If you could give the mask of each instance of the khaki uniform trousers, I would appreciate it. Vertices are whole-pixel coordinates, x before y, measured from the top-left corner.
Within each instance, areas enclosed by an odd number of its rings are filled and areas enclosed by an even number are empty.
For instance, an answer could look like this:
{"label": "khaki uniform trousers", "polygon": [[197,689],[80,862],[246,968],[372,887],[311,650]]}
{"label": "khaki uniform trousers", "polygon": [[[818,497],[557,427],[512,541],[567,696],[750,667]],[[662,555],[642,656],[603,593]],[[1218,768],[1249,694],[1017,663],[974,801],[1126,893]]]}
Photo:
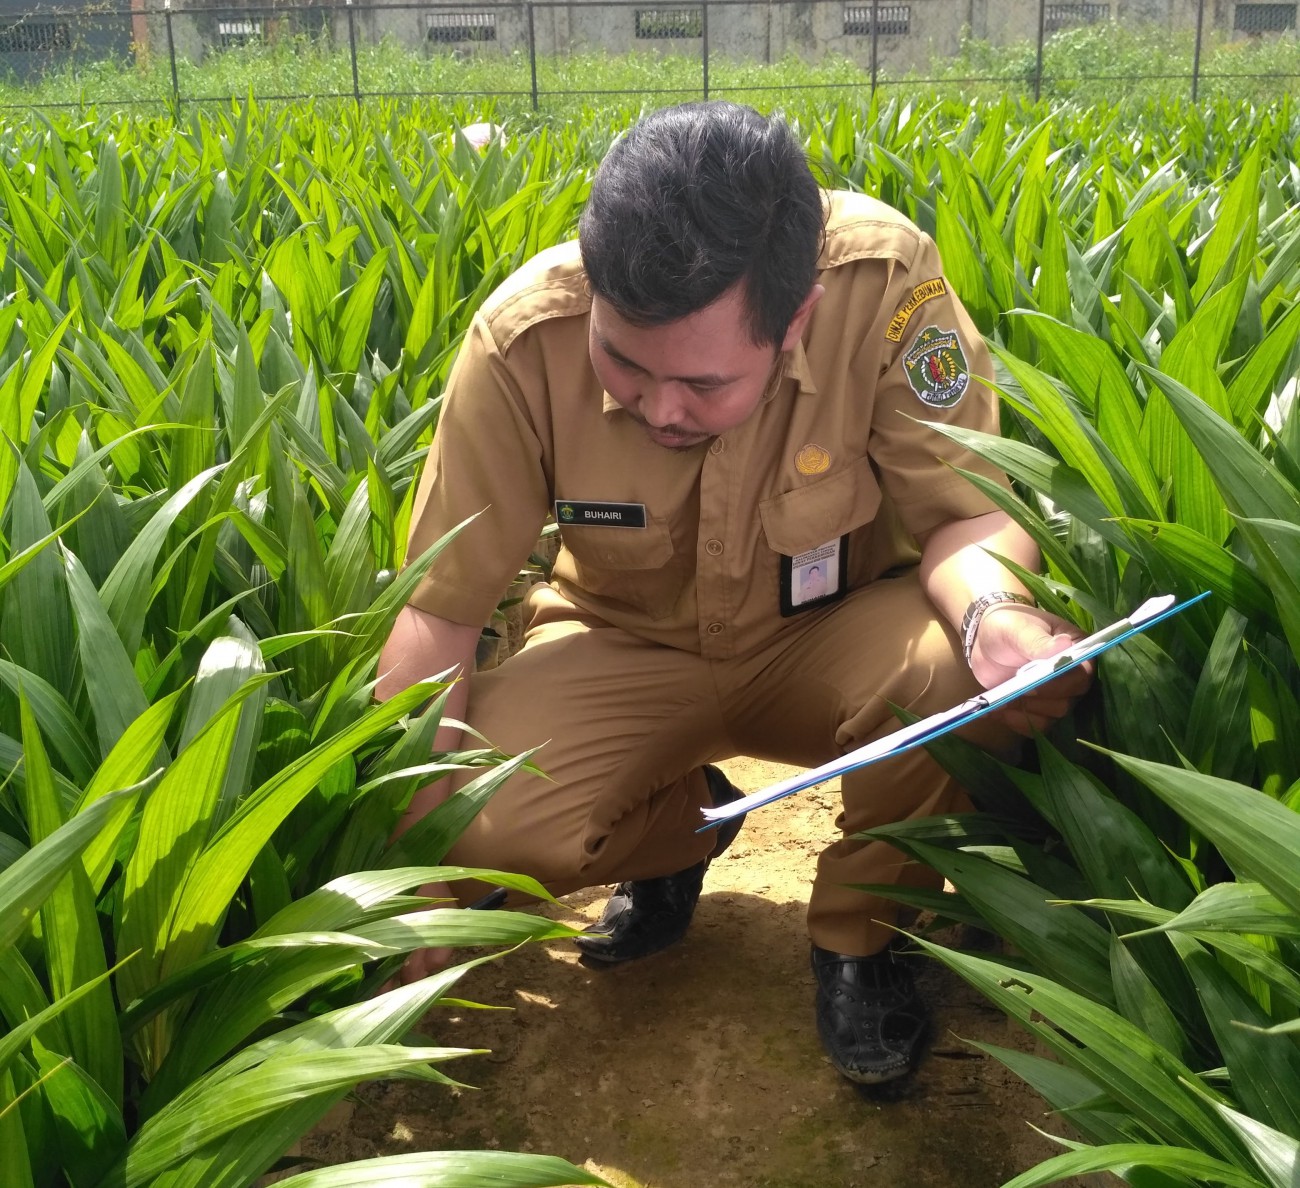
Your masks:
{"label": "khaki uniform trousers", "polygon": [[[924,717],[979,691],[950,628],[939,622],[913,571],[863,587],[829,608],[792,618],[774,639],[736,659],[716,660],[642,640],[577,609],[548,586],[533,587],[524,647],[500,667],[471,677],[467,721],[492,744],[511,754],[545,743],[533,760],[551,779],[520,772],[501,787],[448,855],[449,862],[531,875],[558,896],[588,886],[674,874],[710,855],[716,833],[697,833],[708,794],[701,764],[741,755],[811,767],[900,727],[889,702]],[[877,952],[892,939],[898,905],[850,888],[855,882],[937,886],[937,876],[886,844],[848,836],[876,825],[968,809],[964,791],[921,749],[843,776],[838,828],[844,836],[821,852],[810,899],[807,928],[814,944],[836,952],[861,956]],[[467,903],[483,892],[482,884],[461,893]],[[779,814],[780,803],[760,811]]]}

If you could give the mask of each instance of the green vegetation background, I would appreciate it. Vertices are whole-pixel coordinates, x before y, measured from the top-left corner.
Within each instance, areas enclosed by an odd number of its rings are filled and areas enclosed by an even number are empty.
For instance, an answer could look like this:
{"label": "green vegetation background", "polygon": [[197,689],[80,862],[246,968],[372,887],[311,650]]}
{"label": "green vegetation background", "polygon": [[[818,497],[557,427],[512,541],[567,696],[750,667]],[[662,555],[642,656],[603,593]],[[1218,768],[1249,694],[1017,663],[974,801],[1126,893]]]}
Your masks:
{"label": "green vegetation background", "polygon": [[[1059,32],[1045,42],[1041,91],[1045,99],[1110,102],[1121,92],[1127,100],[1185,99],[1191,94],[1195,33],[1107,23]],[[431,45],[421,50],[389,38],[357,46],[358,87],[364,95],[462,96],[464,113],[519,115],[531,110],[531,72],[527,52],[502,53],[480,46],[465,52]],[[177,62],[177,89],[182,99],[208,100],[258,96],[353,96],[352,64],[348,48],[323,37],[287,36],[210,53],[197,63],[183,56]],[[582,50],[538,58],[539,107],[553,115],[571,115],[592,104],[680,101],[701,94],[702,71],[698,47],[664,54],[646,52],[618,55]],[[85,60],[34,79],[12,79],[0,85],[0,106],[171,103],[173,93],[171,66],[162,38],[134,64]],[[1037,65],[1036,45],[1028,39],[1002,48],[967,38],[955,56],[935,59],[924,71],[880,72],[879,84],[898,95],[944,95],[994,101],[1008,95],[1033,95]],[[792,55],[772,64],[742,62],[716,55],[710,60],[710,94],[765,106],[789,100],[801,88],[807,101],[837,100],[871,85],[870,71],[845,57],[829,56],[814,64]],[[1300,79],[1300,42],[1293,36],[1233,39],[1207,33],[1200,65],[1199,98],[1270,102]]]}
{"label": "green vegetation background", "polygon": [[[444,855],[462,824],[521,762],[484,749],[431,756],[444,687],[432,680],[380,707],[371,698],[378,649],[412,584],[438,557],[405,554],[412,498],[455,347],[486,293],[528,256],[572,234],[594,167],[628,116],[605,108],[518,128],[477,152],[443,103],[376,100],[364,105],[222,103],[171,114],[21,114],[0,124],[0,1072],[0,1183],[22,1185],[251,1184],[356,1081],[386,1075],[442,1080],[437,1014],[469,962],[414,986],[374,993],[412,948],[506,946],[568,933],[527,913],[446,910],[418,895]],[[1013,957],[930,949],[1039,1038],[1054,1060],[998,1051],[1086,1142],[1013,1182],[1019,1188],[1106,1167],[1140,1188],[1293,1188],[1300,1174],[1300,656],[1300,118],[1289,97],[1264,105],[1153,100],[1091,106],[908,97],[789,108],[820,176],[890,201],[937,239],[950,281],[997,352],[1006,435],[964,438],[1014,477],[1015,497],[991,490],[1042,546],[1046,573],[1024,576],[1041,602],[1091,629],[1158,592],[1213,598],[1101,661],[1097,691],[1017,769],[949,742],[938,749],[972,790],[981,811],[880,832],[948,877],[954,892],[909,898],[943,918],[983,923],[1011,941]],[[559,1162],[499,1153],[426,1154],[400,1164],[423,1184],[596,1182]],[[394,845],[390,829],[416,787],[457,769],[475,778]],[[294,1187],[347,1182],[351,1172],[303,1172]]]}

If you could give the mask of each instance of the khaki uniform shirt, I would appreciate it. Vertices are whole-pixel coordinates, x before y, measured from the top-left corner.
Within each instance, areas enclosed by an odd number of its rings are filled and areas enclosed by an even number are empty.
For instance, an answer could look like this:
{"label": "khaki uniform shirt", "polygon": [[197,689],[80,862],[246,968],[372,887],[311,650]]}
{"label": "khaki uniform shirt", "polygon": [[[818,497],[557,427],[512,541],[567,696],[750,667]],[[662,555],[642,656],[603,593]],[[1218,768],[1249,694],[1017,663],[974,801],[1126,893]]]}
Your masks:
{"label": "khaki uniform shirt", "polygon": [[1006,477],[922,422],[930,420],[996,434],[999,416],[994,395],[973,377],[991,374],[987,348],[943,276],[935,244],[901,214],[866,195],[833,193],[819,279],[825,288],[800,344],[780,357],[763,400],[744,425],[684,452],[660,448],[602,388],[590,364],[588,349],[590,298],[576,242],[544,251],[505,282],[475,316],[452,371],[431,453],[415,502],[410,552],[412,559],[465,518],[479,514],[441,554],[410,600],[414,607],[461,624],[484,624],[530,552],[549,513],[560,522],[561,549],[551,579],[572,604],[638,636],[721,660],[768,641],[800,611],[799,577],[839,584],[838,559],[821,548],[842,539],[844,588],[854,589],[918,557],[912,538],[945,523],[995,509],[953,466],[981,473],[1005,485]]}

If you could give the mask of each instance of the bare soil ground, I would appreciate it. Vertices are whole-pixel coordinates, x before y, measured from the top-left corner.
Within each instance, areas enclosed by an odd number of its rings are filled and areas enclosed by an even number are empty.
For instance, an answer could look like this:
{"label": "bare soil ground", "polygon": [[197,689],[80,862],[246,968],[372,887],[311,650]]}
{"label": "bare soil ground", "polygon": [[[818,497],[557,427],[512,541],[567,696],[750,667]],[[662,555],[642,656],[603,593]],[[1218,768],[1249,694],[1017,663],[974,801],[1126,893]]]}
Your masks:
{"label": "bare soil ground", "polygon": [[[414,1150],[498,1148],[559,1154],[625,1188],[991,1188],[1060,1150],[1030,1129],[1031,1121],[1056,1134],[1068,1130],[1023,1083],[965,1041],[1025,1047],[1030,1040],[938,963],[925,962],[921,977],[936,1018],[928,1056],[918,1073],[887,1096],[866,1097],[836,1074],[821,1052],[812,1015],[813,990],[803,918],[815,855],[832,835],[838,795],[832,784],[751,815],[734,846],[711,867],[690,935],[677,947],[628,967],[595,973],[579,965],[570,942],[531,946],[471,972],[457,987],[463,997],[510,1010],[480,1011],[446,1007],[430,1015],[424,1029],[434,1042],[492,1051],[445,1068],[475,1091],[400,1081],[366,1086],[302,1144],[302,1154],[332,1162]],[[607,891],[599,888],[571,897],[548,913],[580,926],[597,918]],[[740,759],[722,766],[746,792],[772,782],[788,769]]]}

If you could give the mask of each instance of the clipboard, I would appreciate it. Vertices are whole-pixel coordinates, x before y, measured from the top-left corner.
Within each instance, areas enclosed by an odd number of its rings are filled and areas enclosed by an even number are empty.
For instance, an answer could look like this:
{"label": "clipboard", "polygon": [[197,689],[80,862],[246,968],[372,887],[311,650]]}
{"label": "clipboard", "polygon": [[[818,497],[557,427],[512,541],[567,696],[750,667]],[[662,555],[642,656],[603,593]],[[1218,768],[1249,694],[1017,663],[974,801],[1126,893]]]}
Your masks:
{"label": "clipboard", "polygon": [[1076,642],[1053,656],[1028,661],[1012,678],[960,704],[913,723],[827,763],[719,807],[702,809],[705,822],[696,832],[701,832],[741,815],[848,772],[915,749],[993,711],[1130,638],[1206,599],[1209,590],[1179,603],[1173,594],[1150,598],[1128,616]]}

